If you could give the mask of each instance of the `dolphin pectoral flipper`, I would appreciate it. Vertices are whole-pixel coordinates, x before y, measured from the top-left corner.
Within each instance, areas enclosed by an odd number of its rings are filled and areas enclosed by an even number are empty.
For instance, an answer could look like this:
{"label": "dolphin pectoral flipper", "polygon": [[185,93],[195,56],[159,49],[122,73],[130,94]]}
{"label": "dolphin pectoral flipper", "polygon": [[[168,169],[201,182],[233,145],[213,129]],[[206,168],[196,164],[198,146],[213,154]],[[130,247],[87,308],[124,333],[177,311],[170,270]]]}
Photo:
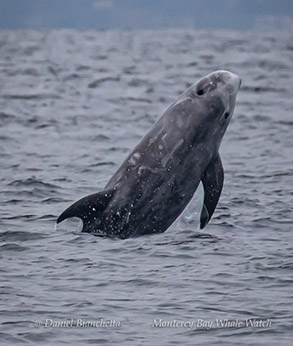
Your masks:
{"label": "dolphin pectoral flipper", "polygon": [[105,190],[85,197],[79,200],[66,209],[57,219],[57,224],[68,218],[72,217],[76,217],[81,218],[84,223],[86,223],[103,212],[112,198],[114,194],[115,190],[110,188],[109,190]]}
{"label": "dolphin pectoral flipper", "polygon": [[218,153],[212,160],[209,164],[203,175],[201,180],[203,184],[204,190],[204,202],[201,213],[200,222],[200,229],[203,229],[207,225],[211,218],[217,205],[218,201],[220,197],[223,185],[224,177],[224,173],[222,164],[221,159]]}

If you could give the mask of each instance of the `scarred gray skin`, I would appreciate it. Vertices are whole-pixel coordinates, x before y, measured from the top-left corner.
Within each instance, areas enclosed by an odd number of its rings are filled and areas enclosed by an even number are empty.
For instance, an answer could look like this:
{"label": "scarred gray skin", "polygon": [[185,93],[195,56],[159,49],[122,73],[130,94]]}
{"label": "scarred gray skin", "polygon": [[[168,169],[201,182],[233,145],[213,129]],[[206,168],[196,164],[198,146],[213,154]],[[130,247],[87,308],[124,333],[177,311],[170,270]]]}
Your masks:
{"label": "scarred gray skin", "polygon": [[127,238],[133,236],[164,232],[182,212],[191,200],[201,180],[204,182],[205,197],[201,221],[201,229],[209,222],[220,196],[223,182],[223,170],[218,152],[222,139],[233,114],[237,92],[240,86],[241,81],[238,76],[227,71],[216,71],[203,78],[189,88],[172,104],[133,150],[107,184],[104,191],[86,197],[75,203],[61,214],[56,222],[60,222],[69,217],[76,216],[83,220],[83,231],[111,237]]}

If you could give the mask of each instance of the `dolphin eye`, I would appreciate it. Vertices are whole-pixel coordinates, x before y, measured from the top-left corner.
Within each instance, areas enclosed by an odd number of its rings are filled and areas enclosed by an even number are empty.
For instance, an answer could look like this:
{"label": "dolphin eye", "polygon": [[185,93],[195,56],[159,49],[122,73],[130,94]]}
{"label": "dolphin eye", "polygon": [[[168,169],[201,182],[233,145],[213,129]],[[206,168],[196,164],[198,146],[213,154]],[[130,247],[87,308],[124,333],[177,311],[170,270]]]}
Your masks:
{"label": "dolphin eye", "polygon": [[204,89],[200,89],[197,91],[197,95],[200,96],[204,94]]}
{"label": "dolphin eye", "polygon": [[229,116],[231,114],[229,113],[231,112],[226,111],[228,112],[225,112],[224,116],[226,120]]}

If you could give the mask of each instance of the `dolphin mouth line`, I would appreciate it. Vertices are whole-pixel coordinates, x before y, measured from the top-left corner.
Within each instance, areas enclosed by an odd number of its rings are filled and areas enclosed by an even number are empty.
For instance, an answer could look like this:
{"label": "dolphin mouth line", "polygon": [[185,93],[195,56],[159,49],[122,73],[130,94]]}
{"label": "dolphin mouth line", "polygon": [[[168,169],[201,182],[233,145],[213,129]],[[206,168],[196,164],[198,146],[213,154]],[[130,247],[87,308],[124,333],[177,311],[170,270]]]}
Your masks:
{"label": "dolphin mouth line", "polygon": [[230,111],[228,108],[224,113],[224,118],[227,119],[230,115]]}
{"label": "dolphin mouth line", "polygon": [[224,118],[225,120],[228,119],[231,114],[232,109],[230,109],[232,108],[228,106],[225,110],[220,118],[220,122],[222,122]]}

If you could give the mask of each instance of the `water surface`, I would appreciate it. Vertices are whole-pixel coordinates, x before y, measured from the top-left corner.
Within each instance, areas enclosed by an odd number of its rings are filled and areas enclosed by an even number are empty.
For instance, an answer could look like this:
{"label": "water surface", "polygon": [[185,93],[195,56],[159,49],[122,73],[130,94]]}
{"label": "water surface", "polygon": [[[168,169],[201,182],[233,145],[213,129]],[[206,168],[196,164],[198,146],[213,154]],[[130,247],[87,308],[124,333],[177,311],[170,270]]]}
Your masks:
{"label": "water surface", "polygon": [[[0,31],[0,135],[1,227],[0,240],[1,272],[0,339],[3,345],[28,344],[52,344],[187,345],[276,345],[290,345],[292,341],[292,173],[293,46],[291,33],[171,31],[103,32],[52,31],[48,32],[24,31]],[[187,211],[166,233],[124,240],[102,239],[80,232],[76,223],[68,222],[56,229],[55,218],[71,203],[88,194],[101,190],[132,148],[182,91],[204,75],[218,69],[227,69],[241,76],[242,82],[235,113],[222,144],[221,153],[225,171],[225,184],[219,204],[208,227],[202,232],[197,228],[202,193],[198,193]],[[43,326],[46,321],[67,321],[72,319],[90,321],[112,320],[118,322],[114,327],[63,327]],[[216,327],[216,320],[246,321],[253,318],[270,321],[271,325],[264,327]]]}

